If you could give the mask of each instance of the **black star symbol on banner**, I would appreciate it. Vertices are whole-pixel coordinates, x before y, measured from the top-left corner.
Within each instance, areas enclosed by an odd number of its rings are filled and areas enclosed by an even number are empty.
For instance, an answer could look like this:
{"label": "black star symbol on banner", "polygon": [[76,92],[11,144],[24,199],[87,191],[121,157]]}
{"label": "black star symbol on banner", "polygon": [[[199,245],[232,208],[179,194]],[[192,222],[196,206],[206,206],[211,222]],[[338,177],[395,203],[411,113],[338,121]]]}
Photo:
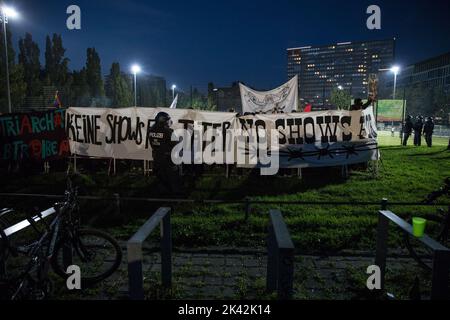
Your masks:
{"label": "black star symbol on banner", "polygon": [[318,160],[320,160],[322,156],[329,156],[330,158],[334,158],[331,152],[331,150],[329,150],[330,146],[328,144],[326,148],[317,148],[316,146],[316,150],[318,150]]}
{"label": "black star symbol on banner", "polygon": [[358,154],[356,150],[356,146],[354,145],[349,145],[347,146],[343,145],[343,149],[344,148],[346,152],[346,156],[347,160],[351,155],[356,155]]}

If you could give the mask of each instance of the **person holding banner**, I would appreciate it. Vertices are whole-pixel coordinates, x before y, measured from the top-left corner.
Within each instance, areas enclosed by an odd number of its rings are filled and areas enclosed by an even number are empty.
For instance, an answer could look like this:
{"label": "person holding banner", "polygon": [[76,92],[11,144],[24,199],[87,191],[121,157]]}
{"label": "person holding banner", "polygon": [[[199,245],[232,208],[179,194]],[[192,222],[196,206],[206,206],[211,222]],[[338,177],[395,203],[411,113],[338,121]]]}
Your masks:
{"label": "person holding banner", "polygon": [[171,140],[173,130],[170,128],[172,123],[169,114],[165,112],[159,112],[156,116],[154,125],[150,129],[150,143],[152,150],[152,158],[153,156],[155,174],[160,183],[168,190],[171,195],[176,195],[180,194],[180,183],[178,175],[178,169],[174,163],[172,162],[171,155],[172,148],[178,143]]}
{"label": "person holding banner", "polygon": [[350,111],[353,111],[364,110],[369,107],[374,100],[369,96],[367,102],[363,104],[362,101],[362,99],[360,98],[355,99],[354,104],[350,107]]}

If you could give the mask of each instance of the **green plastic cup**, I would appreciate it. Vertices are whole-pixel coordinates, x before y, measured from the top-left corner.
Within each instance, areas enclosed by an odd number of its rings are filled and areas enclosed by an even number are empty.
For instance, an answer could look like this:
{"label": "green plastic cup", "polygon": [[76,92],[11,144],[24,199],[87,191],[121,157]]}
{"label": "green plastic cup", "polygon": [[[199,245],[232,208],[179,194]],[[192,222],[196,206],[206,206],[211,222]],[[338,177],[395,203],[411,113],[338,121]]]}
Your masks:
{"label": "green plastic cup", "polygon": [[413,235],[416,237],[422,237],[424,234],[426,223],[426,219],[421,218],[417,217],[413,217],[412,222],[413,220]]}

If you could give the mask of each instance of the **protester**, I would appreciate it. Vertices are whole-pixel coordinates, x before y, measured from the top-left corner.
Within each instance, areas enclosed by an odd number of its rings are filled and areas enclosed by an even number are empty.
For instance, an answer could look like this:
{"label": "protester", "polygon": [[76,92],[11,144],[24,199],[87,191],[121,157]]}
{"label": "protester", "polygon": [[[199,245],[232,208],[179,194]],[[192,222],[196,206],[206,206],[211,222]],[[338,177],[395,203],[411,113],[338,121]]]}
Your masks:
{"label": "protester", "polygon": [[414,145],[417,146],[421,146],[421,138],[423,127],[423,116],[417,116],[416,121],[414,125]]}
{"label": "protester", "polygon": [[177,166],[172,162],[171,155],[172,148],[177,142],[171,140],[171,138],[173,131],[170,127],[172,123],[170,116],[165,112],[159,112],[155,119],[155,124],[150,129],[150,144],[152,148],[152,155],[154,162],[154,166],[155,174],[158,179],[167,189],[172,195],[176,195],[180,193],[180,184]]}
{"label": "protester", "polygon": [[350,110],[351,111],[363,110],[369,107],[370,105],[374,100],[369,96],[367,102],[363,104],[362,101],[362,99],[358,98],[356,98],[353,105],[351,105]]}
{"label": "protester", "polygon": [[432,137],[434,129],[434,121],[432,117],[428,117],[427,120],[424,125],[423,129],[423,133],[425,136],[425,140],[427,144],[428,147],[432,147]]}
{"label": "protester", "polygon": [[406,146],[409,138],[411,134],[413,129],[413,125],[412,120],[413,119],[411,115],[408,115],[407,119],[406,119],[403,131],[404,135],[403,140],[403,146]]}

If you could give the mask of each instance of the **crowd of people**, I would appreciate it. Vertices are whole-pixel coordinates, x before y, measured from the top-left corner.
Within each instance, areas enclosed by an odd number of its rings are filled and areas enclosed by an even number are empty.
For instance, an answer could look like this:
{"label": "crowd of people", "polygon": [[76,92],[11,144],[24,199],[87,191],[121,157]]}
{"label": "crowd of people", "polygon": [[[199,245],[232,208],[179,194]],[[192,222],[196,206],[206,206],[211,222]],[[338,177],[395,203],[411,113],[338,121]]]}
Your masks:
{"label": "crowd of people", "polygon": [[414,133],[414,146],[421,146],[422,142],[422,135],[424,135],[426,143],[428,147],[432,147],[432,139],[434,128],[434,119],[431,117],[427,117],[425,121],[423,116],[417,116],[415,120],[412,115],[408,115],[405,122],[403,129],[403,145],[406,146],[408,142],[409,137]]}

